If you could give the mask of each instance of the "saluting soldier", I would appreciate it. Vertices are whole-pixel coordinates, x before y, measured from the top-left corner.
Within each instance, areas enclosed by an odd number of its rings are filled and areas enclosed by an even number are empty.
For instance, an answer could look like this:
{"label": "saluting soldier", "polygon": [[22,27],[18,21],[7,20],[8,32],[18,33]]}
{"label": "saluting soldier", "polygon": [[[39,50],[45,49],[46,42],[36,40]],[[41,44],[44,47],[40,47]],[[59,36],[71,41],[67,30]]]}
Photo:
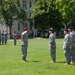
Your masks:
{"label": "saluting soldier", "polygon": [[7,34],[6,30],[4,34],[5,38],[5,44],[7,44]]}
{"label": "saluting soldier", "polygon": [[14,43],[15,47],[16,45],[16,41],[17,43],[16,38],[16,31],[14,31],[13,35]]}
{"label": "saluting soldier", "polygon": [[71,60],[71,50],[72,48],[71,41],[68,31],[68,29],[64,29],[64,33],[65,37],[64,35],[64,41],[63,45],[64,53],[66,61],[66,65],[70,64]]}
{"label": "saluting soldier", "polygon": [[22,40],[21,45],[22,55],[22,59],[25,63],[27,60],[26,59],[27,55],[28,43],[28,28],[24,28],[24,30],[21,34],[21,42]]}
{"label": "saluting soldier", "polygon": [[3,45],[4,43],[4,29],[3,32],[1,34],[1,41]]}
{"label": "saluting soldier", "polygon": [[56,62],[56,45],[55,38],[54,31],[55,30],[51,29],[49,31],[49,42],[50,54],[52,61],[51,63]]}
{"label": "saluting soldier", "polygon": [[0,31],[0,45],[1,43],[1,29]]}
{"label": "saluting soldier", "polygon": [[72,56],[71,60],[72,58],[72,63],[75,63],[75,35],[73,29],[73,27],[69,27],[68,29],[71,40],[72,49],[71,50],[71,58]]}

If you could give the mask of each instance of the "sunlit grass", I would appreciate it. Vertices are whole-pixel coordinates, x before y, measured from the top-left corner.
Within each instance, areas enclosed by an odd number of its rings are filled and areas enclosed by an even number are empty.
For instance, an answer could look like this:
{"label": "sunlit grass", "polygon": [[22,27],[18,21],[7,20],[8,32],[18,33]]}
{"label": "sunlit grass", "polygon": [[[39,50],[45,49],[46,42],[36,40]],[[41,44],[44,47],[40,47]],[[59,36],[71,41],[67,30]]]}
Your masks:
{"label": "sunlit grass", "polygon": [[57,63],[55,63],[51,64],[50,61],[51,63],[50,53],[48,45],[48,39],[29,39],[28,53],[27,60],[30,62],[22,62],[21,57],[21,41],[17,41],[17,45],[15,46],[13,45],[13,41],[8,41],[8,44],[6,45],[0,45],[0,75],[74,75],[75,73],[75,66],[73,65],[67,66],[63,65],[65,64],[65,60],[63,51],[62,47],[63,43],[63,39],[58,39],[56,40],[57,48]]}

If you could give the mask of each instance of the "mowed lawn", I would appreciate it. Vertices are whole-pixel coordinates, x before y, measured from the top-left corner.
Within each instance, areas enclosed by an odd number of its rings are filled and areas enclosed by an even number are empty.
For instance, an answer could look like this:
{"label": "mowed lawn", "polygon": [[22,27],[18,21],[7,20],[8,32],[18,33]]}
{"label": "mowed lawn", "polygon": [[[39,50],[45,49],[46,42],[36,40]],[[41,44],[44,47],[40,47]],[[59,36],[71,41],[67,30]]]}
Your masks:
{"label": "mowed lawn", "polygon": [[15,46],[13,45],[13,41],[8,41],[8,44],[6,45],[0,45],[0,75],[75,75],[75,65],[71,65],[67,66],[63,65],[65,64],[65,61],[64,52],[62,48],[63,43],[63,39],[56,39],[57,49],[57,62],[55,63],[49,63],[51,62],[50,53],[48,45],[48,39],[29,39],[29,43],[28,52],[27,60],[30,62],[22,62],[21,57],[21,41],[17,41],[17,45]]}

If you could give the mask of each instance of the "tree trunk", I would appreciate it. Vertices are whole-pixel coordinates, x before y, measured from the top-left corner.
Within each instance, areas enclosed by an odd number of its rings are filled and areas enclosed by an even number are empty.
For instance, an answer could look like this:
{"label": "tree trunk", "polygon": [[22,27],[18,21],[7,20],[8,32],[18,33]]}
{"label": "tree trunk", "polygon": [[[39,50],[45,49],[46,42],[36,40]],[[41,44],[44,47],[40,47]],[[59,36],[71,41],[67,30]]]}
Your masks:
{"label": "tree trunk", "polygon": [[10,39],[12,39],[12,32],[11,31],[12,27],[10,25],[9,29],[10,33]]}
{"label": "tree trunk", "polygon": [[11,19],[9,27],[11,27],[9,28],[10,30],[10,39],[14,38],[12,36],[11,28],[12,29],[12,16],[10,16],[10,20]]}

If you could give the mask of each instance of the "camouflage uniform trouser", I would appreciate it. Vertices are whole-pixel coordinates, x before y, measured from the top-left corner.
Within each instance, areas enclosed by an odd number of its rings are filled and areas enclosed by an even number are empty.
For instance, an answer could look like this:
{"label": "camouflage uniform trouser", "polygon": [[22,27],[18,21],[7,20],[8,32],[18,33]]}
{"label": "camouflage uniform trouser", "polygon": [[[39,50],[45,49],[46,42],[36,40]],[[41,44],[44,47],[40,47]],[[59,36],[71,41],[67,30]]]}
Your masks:
{"label": "camouflage uniform trouser", "polygon": [[21,45],[22,55],[22,59],[25,60],[26,60],[27,54],[27,50],[28,46],[26,45]]}
{"label": "camouflage uniform trouser", "polygon": [[72,60],[75,64],[75,48],[73,48],[71,54],[72,52],[71,57],[72,55]]}
{"label": "camouflage uniform trouser", "polygon": [[0,39],[0,45],[1,43],[1,37]]}
{"label": "camouflage uniform trouser", "polygon": [[4,38],[2,38],[2,44],[4,44]]}
{"label": "camouflage uniform trouser", "polygon": [[5,44],[7,44],[7,39],[5,39]]}
{"label": "camouflage uniform trouser", "polygon": [[16,45],[16,39],[14,39],[14,45]]}
{"label": "camouflage uniform trouser", "polygon": [[50,48],[50,54],[51,58],[55,63],[56,59],[56,48]]}
{"label": "camouflage uniform trouser", "polygon": [[65,60],[66,58],[66,63],[70,63],[71,61],[71,50],[69,48],[68,50],[64,50]]}

